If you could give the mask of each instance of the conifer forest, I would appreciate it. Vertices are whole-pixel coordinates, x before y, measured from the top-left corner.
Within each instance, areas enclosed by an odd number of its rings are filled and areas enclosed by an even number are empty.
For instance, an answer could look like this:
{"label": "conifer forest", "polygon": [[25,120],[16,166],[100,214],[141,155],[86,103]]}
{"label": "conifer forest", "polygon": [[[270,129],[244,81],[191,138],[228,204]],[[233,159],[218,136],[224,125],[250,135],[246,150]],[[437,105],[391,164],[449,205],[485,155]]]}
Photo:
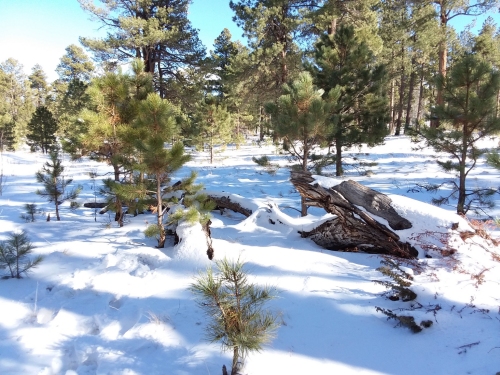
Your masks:
{"label": "conifer forest", "polygon": [[79,41],[67,46],[58,63],[55,80],[37,63],[27,73],[24,66],[38,61],[19,61],[13,56],[0,63],[0,373],[52,375],[129,374],[336,374],[395,375],[500,374],[500,26],[496,22],[500,0],[226,0],[239,34],[233,35],[223,23],[212,47],[203,44],[189,17],[193,0],[65,0],[76,2],[101,32],[97,38],[81,30]]}

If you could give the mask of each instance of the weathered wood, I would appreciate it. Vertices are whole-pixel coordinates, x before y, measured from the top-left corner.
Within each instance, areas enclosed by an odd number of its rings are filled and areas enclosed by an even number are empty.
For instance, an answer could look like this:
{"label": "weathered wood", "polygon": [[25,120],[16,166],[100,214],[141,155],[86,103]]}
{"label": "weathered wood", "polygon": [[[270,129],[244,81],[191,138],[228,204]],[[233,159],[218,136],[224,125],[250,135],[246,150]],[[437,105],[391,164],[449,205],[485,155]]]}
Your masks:
{"label": "weathered wood", "polygon": [[236,212],[240,213],[246,217],[248,217],[252,214],[252,210],[251,210],[247,208],[243,207],[238,203],[231,201],[229,197],[223,196],[218,196],[210,195],[209,193],[208,198],[214,201],[215,202],[217,207],[214,209],[229,209],[235,212]]}
{"label": "weathered wood", "polygon": [[398,214],[391,205],[392,201],[388,196],[384,194],[371,189],[352,180],[342,182],[338,185],[332,187],[331,189],[340,192],[344,198],[353,204],[365,208],[370,213],[386,219],[392,229],[397,230],[409,229],[413,226],[409,221]]}
{"label": "weathered wood", "polygon": [[[291,171],[291,182],[306,200],[308,205],[312,206],[321,207],[336,217],[320,225],[311,231],[300,233],[304,237],[309,237],[319,245],[327,249],[338,250],[388,254],[406,258],[411,258],[418,255],[418,251],[408,243],[401,242],[399,236],[384,225],[378,222],[366,212],[356,206],[337,190],[324,188],[316,183],[309,172]],[[364,200],[358,197],[363,193],[359,192],[352,192],[347,196],[354,196],[357,203]],[[347,189],[355,190],[356,184],[348,184]],[[377,212],[377,216],[382,216],[376,210],[373,204],[370,210]],[[363,207],[369,199],[362,204],[357,204]],[[381,201],[377,197],[376,201]]]}
{"label": "weathered wood", "polygon": [[83,207],[84,206],[86,208],[103,208],[107,206],[107,203],[91,202],[89,203],[84,203]]}

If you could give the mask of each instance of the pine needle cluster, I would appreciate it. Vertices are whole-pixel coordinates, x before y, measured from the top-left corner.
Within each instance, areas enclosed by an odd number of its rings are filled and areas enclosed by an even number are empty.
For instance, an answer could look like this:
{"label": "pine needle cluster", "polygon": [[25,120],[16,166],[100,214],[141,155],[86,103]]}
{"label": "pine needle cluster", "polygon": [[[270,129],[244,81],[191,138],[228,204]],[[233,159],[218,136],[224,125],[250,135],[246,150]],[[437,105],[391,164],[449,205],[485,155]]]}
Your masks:
{"label": "pine needle cluster", "polygon": [[265,303],[276,297],[274,288],[268,287],[259,287],[249,282],[247,274],[244,270],[244,263],[239,260],[234,262],[224,259],[216,262],[218,272],[214,273],[211,267],[204,272],[199,274],[190,288],[197,298],[198,304],[211,319],[206,329],[206,339],[211,342],[221,342],[223,352],[233,350],[232,370],[230,375],[235,375],[242,368],[244,360],[249,352],[262,350],[263,346],[271,340],[278,326],[277,315],[263,308]]}
{"label": "pine needle cluster", "polygon": [[29,272],[33,268],[39,265],[43,259],[43,256],[38,256],[33,259],[29,259],[29,254],[31,254],[34,247],[30,241],[25,231],[13,232],[9,233],[9,238],[5,241],[0,242],[0,268],[8,268],[11,278],[21,278],[21,274]]}

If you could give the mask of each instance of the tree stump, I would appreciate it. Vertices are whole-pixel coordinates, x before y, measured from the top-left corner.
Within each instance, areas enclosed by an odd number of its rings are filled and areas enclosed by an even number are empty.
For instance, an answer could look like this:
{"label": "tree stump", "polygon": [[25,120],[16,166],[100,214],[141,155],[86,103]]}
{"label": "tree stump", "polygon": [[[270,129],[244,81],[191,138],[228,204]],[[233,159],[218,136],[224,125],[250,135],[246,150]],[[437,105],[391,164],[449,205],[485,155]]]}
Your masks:
{"label": "tree stump", "polygon": [[[405,258],[412,258],[418,256],[418,251],[408,243],[401,242],[399,236],[389,228],[375,220],[370,214],[376,215],[387,220],[392,229],[397,230],[411,228],[411,223],[397,213],[391,205],[391,201],[389,197],[353,181],[344,182],[330,189],[326,189],[317,184],[309,172],[297,171],[291,171],[291,181],[309,206],[321,207],[336,217],[323,223],[309,232],[301,232],[302,237],[311,238],[314,242],[323,247],[331,250],[358,251],[392,255]],[[362,210],[358,206],[363,207],[366,211]]]}

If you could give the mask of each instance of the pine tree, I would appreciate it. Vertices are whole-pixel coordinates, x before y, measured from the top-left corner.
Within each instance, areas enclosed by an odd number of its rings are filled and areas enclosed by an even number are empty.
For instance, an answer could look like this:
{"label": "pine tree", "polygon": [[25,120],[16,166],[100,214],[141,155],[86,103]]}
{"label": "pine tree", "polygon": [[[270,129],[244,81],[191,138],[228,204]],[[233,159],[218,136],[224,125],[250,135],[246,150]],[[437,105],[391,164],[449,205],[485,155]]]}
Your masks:
{"label": "pine tree", "polygon": [[16,60],[11,58],[0,64],[0,69],[3,73],[0,77],[0,87],[2,87],[3,97],[1,101],[4,105],[4,109],[2,133],[2,138],[3,146],[11,150],[15,149],[21,140],[26,134],[26,128],[31,116],[34,111],[34,107],[30,97],[30,90],[27,84],[27,79],[23,72],[23,66]]}
{"label": "pine tree", "polygon": [[[329,108],[328,104],[322,99],[323,90],[318,90],[314,87],[311,75],[307,72],[303,72],[299,76],[291,85],[284,84],[283,89],[283,94],[279,99],[277,104],[269,103],[266,107],[267,112],[271,114],[276,134],[280,137],[284,137],[284,142],[287,146],[287,150],[295,160],[299,161],[301,170],[307,171],[310,156],[315,147],[319,145],[327,131],[326,120],[328,116]],[[329,92],[328,101],[334,104],[340,93],[339,89],[334,89]],[[307,212],[307,208],[305,198],[302,198],[302,207],[301,212],[302,216],[306,216]]]}
{"label": "pine tree", "polygon": [[194,117],[192,133],[197,144],[201,144],[203,148],[207,145],[210,156],[210,163],[213,164],[214,158],[215,147],[220,146],[224,146],[230,141],[232,133],[232,124],[231,117],[225,106],[219,102],[215,97],[208,95],[200,102]]}
{"label": "pine tree", "polygon": [[113,167],[115,181],[119,181],[123,171],[123,167],[129,160],[124,156],[126,144],[123,136],[129,126],[134,114],[134,108],[131,104],[131,91],[130,77],[121,73],[108,73],[101,77],[94,79],[88,90],[91,101],[92,110],[84,108],[79,117],[84,121],[85,131],[80,139],[80,147],[84,153],[88,153],[91,157],[101,161],[105,161]]}
{"label": "pine tree", "polygon": [[165,244],[166,236],[163,219],[167,209],[163,205],[164,187],[170,180],[172,173],[182,167],[186,162],[190,160],[190,156],[184,154],[184,147],[181,142],[177,142],[169,149],[165,149],[165,143],[170,141],[178,131],[176,119],[180,111],[171,103],[167,100],[162,100],[158,94],[150,93],[145,100],[138,104],[138,114],[134,124],[142,134],[136,144],[137,149],[141,152],[141,164],[140,169],[145,171],[148,175],[148,179],[153,179],[155,184],[155,190],[151,192],[156,196],[156,207],[157,221],[156,228],[158,235],[158,248],[163,248]]}
{"label": "pine tree", "polygon": [[32,260],[28,258],[34,248],[28,237],[26,231],[21,232],[12,232],[8,234],[9,238],[5,241],[0,242],[0,268],[8,268],[12,278],[21,278],[21,274],[30,272],[29,271],[33,268],[37,267],[44,258],[41,256],[37,256]]}
{"label": "pine tree", "polygon": [[[448,42],[447,38],[448,32],[448,22],[454,18],[465,15],[470,16],[477,16],[485,13],[498,6],[497,0],[481,0],[477,1],[463,0],[429,0],[437,7],[437,15],[440,21],[440,32],[441,40],[438,46],[439,58],[439,74],[444,77],[447,75],[447,64],[448,60],[447,56],[448,52]],[[442,106],[444,103],[443,93],[438,86],[437,99],[437,105]],[[431,125],[435,127],[439,125],[438,121],[434,121]]]}
{"label": "pine tree", "polygon": [[63,150],[69,153],[74,157],[80,156],[82,152],[81,141],[87,129],[86,123],[82,121],[79,115],[85,108],[90,109],[91,103],[90,97],[87,91],[88,85],[78,79],[70,80],[66,90],[58,100],[57,107],[58,135],[59,135]]}
{"label": "pine tree", "polygon": [[55,147],[57,140],[55,135],[57,131],[58,127],[57,123],[52,114],[45,106],[38,106],[28,125],[27,143],[33,152],[41,148],[42,153],[47,153]]}
{"label": "pine tree", "polygon": [[41,170],[36,173],[36,180],[43,185],[43,189],[37,189],[36,194],[46,198],[49,203],[54,201],[57,221],[60,221],[59,209],[59,205],[63,203],[65,200],[76,199],[81,190],[80,186],[74,189],[68,191],[68,187],[74,180],[65,178],[64,173],[64,167],[57,151],[53,151],[49,153],[49,160],[44,165]]}
{"label": "pine tree", "polygon": [[65,50],[67,52],[60,58],[60,62],[57,67],[56,70],[59,76],[59,80],[68,84],[73,81],[78,80],[84,83],[90,82],[95,68],[93,63],[89,59],[82,48],[74,44],[70,44]]}
{"label": "pine tree", "polygon": [[167,98],[175,102],[180,93],[181,86],[171,84],[171,81],[183,83],[185,78],[179,72],[188,68],[198,67],[205,55],[205,50],[198,37],[197,29],[192,28],[188,18],[188,9],[190,0],[119,0],[115,1],[99,0],[103,7],[96,6],[94,0],[78,0],[83,9],[94,15],[96,19],[100,21],[108,31],[107,37],[100,39],[80,38],[81,43],[91,50],[99,61],[106,62],[110,60],[129,61],[136,57],[144,61],[145,72],[156,76],[156,88],[162,98]]}
{"label": "pine tree", "polygon": [[432,200],[437,204],[447,204],[450,198],[457,198],[457,213],[466,214],[469,209],[475,205],[483,206],[487,204],[485,197],[494,193],[496,189],[468,189],[466,184],[468,175],[476,165],[478,159],[485,151],[479,148],[478,141],[486,137],[496,134],[500,131],[500,119],[496,116],[495,107],[498,91],[500,87],[500,73],[494,71],[488,63],[471,54],[465,56],[453,66],[446,77],[438,76],[436,84],[443,94],[444,104],[437,106],[435,110],[440,122],[440,127],[423,127],[419,133],[427,146],[433,147],[435,151],[447,153],[450,159],[446,161],[436,161],[445,171],[457,173],[458,182],[451,181],[452,187],[449,195]]}
{"label": "pine tree", "polygon": [[316,84],[325,91],[324,95],[328,95],[331,90],[340,90],[339,98],[331,108],[329,122],[334,127],[327,141],[335,143],[336,151],[336,176],[343,176],[342,158],[342,148],[366,143],[372,145],[382,143],[387,132],[388,110],[386,99],[384,94],[385,70],[382,65],[377,65],[373,54],[364,43],[359,41],[355,35],[352,27],[341,26],[333,36],[323,35],[316,47],[314,65],[311,69],[314,75]]}
{"label": "pine tree", "polygon": [[208,342],[221,342],[223,351],[233,351],[231,375],[237,375],[244,365],[244,360],[248,353],[261,350],[265,344],[271,340],[278,326],[276,314],[264,309],[264,305],[270,300],[275,298],[275,291],[268,287],[260,287],[248,281],[248,274],[244,271],[245,264],[239,260],[232,263],[225,258],[216,262],[218,273],[214,274],[213,268],[208,268],[205,273],[200,273],[190,288],[197,298],[198,305],[203,309],[211,320],[206,329]]}
{"label": "pine tree", "polygon": [[34,106],[38,107],[42,106],[46,104],[46,100],[49,92],[49,86],[47,82],[47,78],[45,73],[40,65],[36,64],[32,69],[32,73],[28,77],[32,94],[33,102]]}

